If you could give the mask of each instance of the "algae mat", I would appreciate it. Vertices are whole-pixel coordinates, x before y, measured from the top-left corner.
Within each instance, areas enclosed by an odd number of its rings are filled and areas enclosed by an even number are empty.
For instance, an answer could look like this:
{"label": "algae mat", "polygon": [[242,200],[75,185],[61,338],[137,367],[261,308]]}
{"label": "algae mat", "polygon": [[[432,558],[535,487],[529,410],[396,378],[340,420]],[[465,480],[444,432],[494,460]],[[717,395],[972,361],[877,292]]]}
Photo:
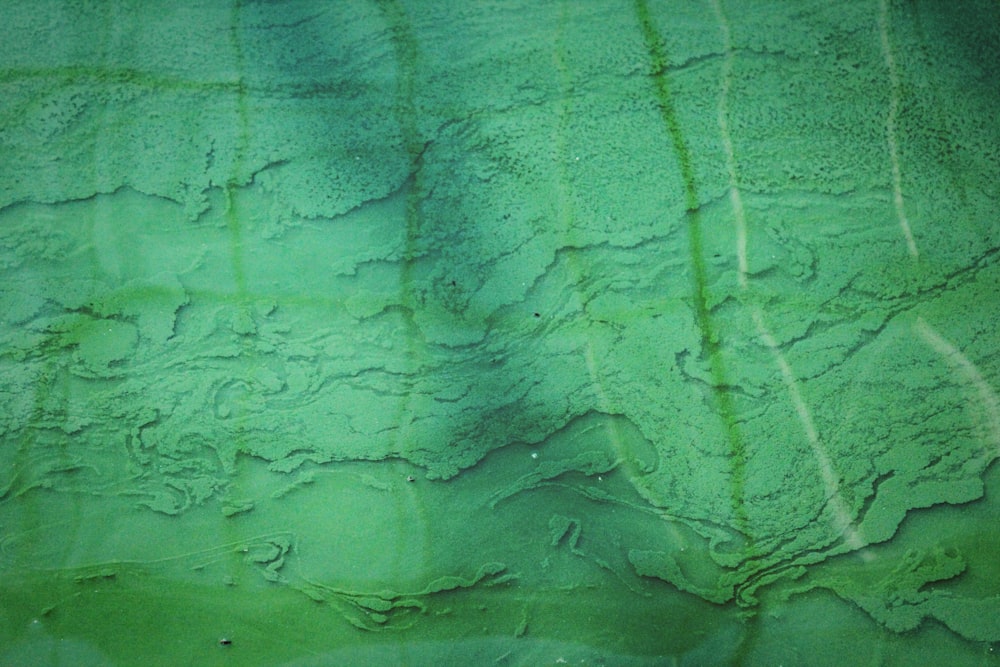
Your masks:
{"label": "algae mat", "polygon": [[1000,302],[999,7],[985,0],[944,8],[933,2],[482,2],[4,2],[0,62],[0,378],[0,664],[200,664],[841,664],[846,654],[877,664],[987,664],[1000,637],[999,478],[991,465],[1000,452]]}

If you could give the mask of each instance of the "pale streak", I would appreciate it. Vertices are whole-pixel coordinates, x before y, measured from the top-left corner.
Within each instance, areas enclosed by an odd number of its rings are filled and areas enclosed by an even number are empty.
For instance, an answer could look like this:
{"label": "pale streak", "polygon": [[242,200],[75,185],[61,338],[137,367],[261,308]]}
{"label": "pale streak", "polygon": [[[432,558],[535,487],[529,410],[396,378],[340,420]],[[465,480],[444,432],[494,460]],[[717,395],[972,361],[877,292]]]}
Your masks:
{"label": "pale streak", "polygon": [[[800,384],[787,360],[765,322],[760,307],[751,306],[753,319],[761,339],[769,349],[782,374],[782,378],[818,466],[824,487],[825,496],[830,504],[835,518],[835,528],[844,535],[845,543],[854,550],[863,548],[866,544],[848,509],[840,490],[839,478],[832,462],[821,440],[810,411],[802,395]],[[732,205],[736,235],[737,276],[740,289],[748,290],[748,272],[746,218],[738,185],[737,168],[727,117],[728,96],[730,88],[732,65],[732,50],[729,25],[718,0],[710,0],[720,27],[725,53],[722,69],[722,82],[719,95],[717,117],[724,150],[729,181],[729,197]]]}
{"label": "pale streak", "polygon": [[890,95],[889,108],[886,121],[886,137],[890,156],[893,187],[893,196],[895,208],[900,227],[905,238],[910,256],[916,259],[919,253],[906,215],[901,182],[901,172],[899,162],[895,126],[898,113],[900,83],[888,35],[888,5],[887,0],[880,0],[879,28],[882,48],[885,64],[889,74],[890,84]]}
{"label": "pale streak", "polygon": [[729,197],[733,208],[736,231],[736,250],[738,270],[738,281],[741,288],[746,289],[748,285],[747,280],[748,269],[746,224],[742,200],[738,186],[735,156],[728,125],[727,110],[727,101],[730,87],[732,64],[732,52],[729,26],[718,0],[712,0],[712,6],[721,29],[725,51],[722,69],[722,83],[719,95],[717,117],[724,150],[729,181]]}
{"label": "pale streak", "polygon": [[846,544],[855,550],[865,547],[866,543],[854,523],[853,519],[840,491],[839,479],[832,462],[822,442],[810,412],[801,394],[800,385],[791,367],[765,323],[760,310],[754,307],[753,318],[761,338],[770,350],[781,372],[783,381],[793,404],[817,464],[823,481],[825,494],[831,504],[837,529],[844,532]]}
{"label": "pale streak", "polygon": [[967,382],[975,388],[986,413],[987,421],[992,443],[993,450],[990,460],[1000,454],[1000,402],[996,394],[975,365],[958,349],[942,336],[921,317],[918,317],[914,327],[924,340],[964,377]]}

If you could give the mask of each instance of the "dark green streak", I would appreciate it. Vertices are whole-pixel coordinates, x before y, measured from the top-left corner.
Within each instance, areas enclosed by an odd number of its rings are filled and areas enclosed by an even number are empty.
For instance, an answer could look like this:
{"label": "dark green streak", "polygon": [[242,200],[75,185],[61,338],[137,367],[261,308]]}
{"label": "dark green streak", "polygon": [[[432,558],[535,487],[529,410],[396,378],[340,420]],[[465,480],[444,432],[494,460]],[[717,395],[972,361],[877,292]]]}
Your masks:
{"label": "dark green streak", "polygon": [[414,102],[417,73],[416,66],[419,56],[417,41],[404,8],[394,0],[378,0],[377,4],[388,27],[398,71],[397,76],[394,110],[401,131],[404,149],[407,153],[410,163],[411,182],[407,195],[406,218],[406,246],[402,266],[402,303],[411,318],[414,305],[412,279],[412,264],[417,254],[417,241],[420,230],[420,207],[423,195],[421,173],[422,156],[425,146],[421,138],[416,121],[417,113]]}
{"label": "dark green streak", "polygon": [[713,324],[707,302],[707,275],[704,258],[698,194],[690,152],[685,142],[675,109],[667,75],[668,61],[660,38],[654,26],[646,0],[635,0],[635,10],[651,65],[650,75],[654,86],[661,118],[670,140],[680,168],[685,190],[685,204],[688,223],[689,249],[693,274],[694,305],[697,324],[700,330],[705,354],[709,362],[714,396],[727,436],[733,473],[731,500],[738,528],[749,537],[747,516],[743,503],[745,492],[746,458],[745,449],[739,428],[720,347],[718,334]]}
{"label": "dark green streak", "polygon": [[[404,254],[400,261],[400,298],[401,312],[407,332],[407,347],[405,351],[408,375],[415,376],[419,373],[422,333],[414,318],[418,304],[414,287],[414,267],[419,253],[418,244],[422,218],[421,207],[424,195],[422,170],[425,145],[419,132],[415,100],[418,62],[420,58],[419,44],[405,9],[397,0],[375,0],[387,27],[397,67],[394,112],[402,135],[403,147],[408,156],[410,175],[408,184],[405,218],[406,238]],[[394,421],[400,434],[397,444],[399,454],[404,460],[413,443],[408,431],[413,396],[405,385],[400,390],[400,400]],[[412,488],[407,487],[409,493],[396,496],[401,516],[408,512],[404,507],[414,507],[423,522],[424,506],[418,502]],[[401,533],[396,540],[397,567],[406,568],[404,555],[412,548],[402,541]],[[425,550],[423,562],[431,562],[433,555]]]}
{"label": "dark green streak", "polygon": [[246,300],[246,279],[243,258],[243,229],[236,203],[236,197],[242,176],[245,154],[250,145],[249,126],[249,113],[246,88],[244,83],[245,59],[240,32],[242,4],[238,1],[233,4],[230,33],[230,41],[235,57],[239,79],[236,88],[237,115],[239,126],[239,139],[235,156],[233,174],[225,185],[226,207],[226,216],[232,250],[232,265],[239,299]]}

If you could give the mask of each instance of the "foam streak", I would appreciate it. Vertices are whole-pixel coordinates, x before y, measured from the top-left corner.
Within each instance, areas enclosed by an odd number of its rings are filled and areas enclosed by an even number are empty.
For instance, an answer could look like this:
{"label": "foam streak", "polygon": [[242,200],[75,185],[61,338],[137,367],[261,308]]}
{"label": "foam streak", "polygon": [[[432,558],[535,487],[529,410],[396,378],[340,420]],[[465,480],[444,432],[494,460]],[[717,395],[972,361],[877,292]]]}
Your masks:
{"label": "foam streak", "polygon": [[907,244],[909,255],[915,259],[920,256],[906,215],[901,182],[901,173],[896,135],[896,120],[898,115],[900,92],[900,83],[888,34],[888,0],[880,0],[879,29],[883,54],[890,81],[890,95],[889,108],[886,121],[886,138],[890,155],[894,204],[899,224]]}

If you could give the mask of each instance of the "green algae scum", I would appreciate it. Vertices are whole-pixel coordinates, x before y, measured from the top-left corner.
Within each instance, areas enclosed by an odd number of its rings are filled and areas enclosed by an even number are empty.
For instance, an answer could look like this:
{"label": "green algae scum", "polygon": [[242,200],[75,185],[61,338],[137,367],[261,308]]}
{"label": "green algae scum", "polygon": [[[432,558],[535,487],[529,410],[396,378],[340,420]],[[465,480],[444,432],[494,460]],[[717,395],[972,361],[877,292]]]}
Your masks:
{"label": "green algae scum", "polygon": [[1000,5],[994,0],[800,0],[205,0],[0,2],[0,666],[679,665],[1000,665],[1000,270]]}

